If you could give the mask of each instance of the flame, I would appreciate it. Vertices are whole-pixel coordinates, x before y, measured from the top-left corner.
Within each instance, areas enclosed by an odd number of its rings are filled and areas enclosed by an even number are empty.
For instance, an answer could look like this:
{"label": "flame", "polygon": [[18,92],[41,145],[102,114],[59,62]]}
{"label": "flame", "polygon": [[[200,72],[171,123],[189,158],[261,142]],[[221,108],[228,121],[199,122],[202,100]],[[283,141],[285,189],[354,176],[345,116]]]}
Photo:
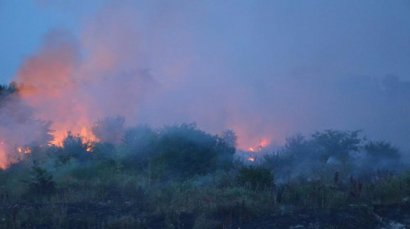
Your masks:
{"label": "flame", "polygon": [[257,153],[261,151],[272,143],[271,142],[268,138],[264,137],[266,138],[261,138],[257,144],[252,146],[248,147],[246,151],[247,151],[248,156],[247,156],[246,160],[250,162],[254,162],[256,161],[256,157]]}
{"label": "flame", "polygon": [[247,148],[247,152],[248,151],[253,153],[258,152],[267,147],[271,142],[268,138],[263,138],[259,140],[258,144],[254,145],[256,146],[251,146]]}
{"label": "flame", "polygon": [[90,144],[88,144],[86,150],[88,152],[92,152],[94,148],[94,146]]}
{"label": "flame", "polygon": [[5,147],[4,142],[2,141],[0,141],[0,169],[6,169],[8,165],[7,153]]}
{"label": "flame", "polygon": [[[79,136],[82,140],[84,142],[99,142],[99,139],[94,135],[90,129],[85,127],[81,127],[79,130],[73,129],[67,129],[65,128],[52,132],[53,138],[49,145],[53,145],[61,147],[63,146],[64,139],[66,138],[69,132],[73,133],[74,135]],[[92,148],[90,148],[91,152]]]}
{"label": "flame", "polygon": [[80,133],[80,137],[86,142],[97,142],[98,140],[94,134],[87,128],[83,127],[82,129],[81,127]]}
{"label": "flame", "polygon": [[10,166],[9,165],[18,161],[22,159],[26,154],[30,154],[32,151],[31,147],[27,146],[20,146],[14,147],[15,151],[11,150],[12,152],[17,153],[12,156],[14,157],[10,157],[10,146],[6,144],[10,142],[8,142],[0,141],[0,169],[5,169]]}
{"label": "flame", "polygon": [[18,146],[17,148],[17,152],[21,154],[29,154],[33,151],[32,150],[30,147],[26,146]]}
{"label": "flame", "polygon": [[95,144],[96,141],[89,141],[85,142],[86,144],[86,152],[92,152],[94,150]]}
{"label": "flame", "polygon": [[49,144],[50,146],[53,145],[61,147],[63,146],[63,141],[67,135],[66,133],[67,133],[66,131],[62,132],[64,131],[56,131],[51,135],[53,135],[53,139]]}

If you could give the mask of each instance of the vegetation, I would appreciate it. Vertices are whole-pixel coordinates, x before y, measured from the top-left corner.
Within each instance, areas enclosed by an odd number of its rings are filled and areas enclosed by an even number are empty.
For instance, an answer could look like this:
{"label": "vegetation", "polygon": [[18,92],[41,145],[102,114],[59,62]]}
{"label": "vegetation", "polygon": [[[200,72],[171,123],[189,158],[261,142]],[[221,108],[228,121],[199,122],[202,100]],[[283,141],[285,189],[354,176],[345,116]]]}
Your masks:
{"label": "vegetation", "polygon": [[[0,171],[0,228],[216,228],[261,227],[261,224],[252,226],[256,222],[272,221],[271,227],[282,228],[288,224],[278,224],[286,219],[293,222],[325,222],[327,228],[350,223],[361,229],[366,225],[372,228],[385,223],[372,217],[386,215],[385,207],[409,206],[410,190],[410,174],[406,165],[402,163],[400,150],[389,143],[366,140],[359,131],[347,131],[327,130],[315,133],[309,137],[299,135],[289,138],[283,147],[277,148],[255,161],[242,160],[236,147],[236,136],[231,130],[218,135],[212,135],[199,129],[193,124],[183,124],[154,129],[147,126],[124,127],[124,118],[116,117],[97,122],[93,128],[94,134],[102,141],[95,143],[87,142],[69,132],[61,147],[34,142],[30,145],[31,153],[22,156],[6,169]],[[329,212],[337,212],[341,218],[329,223]],[[312,221],[302,218],[307,214],[313,215]],[[1,94],[5,91],[15,89],[0,88]],[[51,131],[44,128],[45,136]]]}
{"label": "vegetation", "polygon": [[[207,228],[240,226],[273,214],[282,214],[287,211],[295,212],[305,209],[343,209],[354,204],[369,206],[377,204],[393,204],[402,203],[410,197],[410,173],[400,169],[400,154],[396,148],[385,142],[368,142],[359,136],[359,132],[327,131],[315,133],[309,138],[298,136],[289,139],[285,146],[252,163],[235,159],[234,136],[232,132],[221,137],[205,133],[192,124],[183,124],[154,130],[146,126],[133,127],[115,131],[122,136],[120,143],[101,142],[94,144],[90,151],[90,143],[83,142],[81,138],[68,134],[62,147],[49,146],[34,148],[31,154],[0,173],[2,207],[0,211],[3,227],[96,228]],[[361,161],[373,162],[372,168],[368,168]]]}

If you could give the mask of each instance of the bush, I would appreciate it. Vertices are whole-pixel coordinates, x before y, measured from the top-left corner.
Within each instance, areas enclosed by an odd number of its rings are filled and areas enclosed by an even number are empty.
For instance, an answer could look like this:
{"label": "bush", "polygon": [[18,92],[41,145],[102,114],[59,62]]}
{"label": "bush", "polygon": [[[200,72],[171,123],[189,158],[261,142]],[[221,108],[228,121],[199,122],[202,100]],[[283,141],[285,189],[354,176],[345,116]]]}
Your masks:
{"label": "bush", "polygon": [[48,171],[38,166],[34,166],[33,169],[33,174],[30,181],[29,182],[29,191],[34,194],[39,195],[45,196],[53,194],[55,191],[55,181],[54,183],[53,177]]}
{"label": "bush", "polygon": [[273,186],[274,182],[274,177],[270,170],[260,167],[244,167],[239,170],[238,180],[239,184],[250,188],[254,190],[271,188]]}
{"label": "bush", "polygon": [[74,159],[80,162],[88,161],[89,160],[93,158],[93,156],[92,152],[90,152],[91,147],[91,143],[83,142],[82,138],[79,136],[75,136],[70,132],[68,132],[68,134],[66,138],[65,138],[63,142],[63,146],[61,149],[59,153],[59,158],[60,160],[63,164],[67,162],[71,159]]}
{"label": "bush", "polygon": [[161,130],[159,134],[157,148],[157,153],[152,160],[152,164],[158,175],[165,175],[165,171],[168,176],[189,177],[199,174],[206,174],[221,168],[229,168],[232,163],[235,148],[225,143],[221,138],[206,133],[196,128],[196,126],[192,124],[182,124],[184,125],[168,127]]}
{"label": "bush", "polygon": [[136,127],[129,128],[125,131],[123,139],[123,143],[121,147],[121,151],[125,154],[123,160],[124,158],[124,165],[131,167],[135,167],[141,169],[148,165],[151,159],[156,155],[157,151],[158,133],[149,127],[147,126],[138,126]]}

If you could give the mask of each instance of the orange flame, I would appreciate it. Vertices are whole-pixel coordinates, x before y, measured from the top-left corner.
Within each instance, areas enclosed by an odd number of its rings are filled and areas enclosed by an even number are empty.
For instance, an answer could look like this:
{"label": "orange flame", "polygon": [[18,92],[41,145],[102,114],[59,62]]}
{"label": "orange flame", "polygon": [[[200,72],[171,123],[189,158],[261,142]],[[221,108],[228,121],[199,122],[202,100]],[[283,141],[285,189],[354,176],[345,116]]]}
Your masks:
{"label": "orange flame", "polygon": [[[83,127],[78,130],[76,129],[60,129],[52,133],[53,137],[53,139],[50,143],[50,145],[53,145],[61,147],[63,146],[63,142],[64,140],[67,136],[68,132],[70,132],[74,134],[79,136],[82,140],[84,142],[97,142],[99,141],[97,137],[87,128]],[[90,152],[92,148],[88,147],[90,148]]]}
{"label": "orange flame", "polygon": [[248,151],[254,153],[254,152],[258,152],[265,148],[271,143],[269,139],[267,138],[262,138],[257,145],[253,146],[247,148]]}
{"label": "orange flame", "polygon": [[6,169],[8,165],[8,161],[6,151],[5,146],[3,141],[0,141],[0,169]]}

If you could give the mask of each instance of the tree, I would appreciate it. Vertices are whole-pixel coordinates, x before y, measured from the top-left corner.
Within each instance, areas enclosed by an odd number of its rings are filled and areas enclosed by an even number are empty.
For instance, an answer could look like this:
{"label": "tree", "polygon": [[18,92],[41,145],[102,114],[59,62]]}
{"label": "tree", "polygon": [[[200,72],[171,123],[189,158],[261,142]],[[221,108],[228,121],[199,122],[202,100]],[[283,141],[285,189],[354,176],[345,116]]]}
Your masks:
{"label": "tree", "polygon": [[93,158],[93,156],[92,152],[89,152],[90,146],[90,144],[86,142],[83,142],[83,139],[79,136],[75,136],[70,132],[68,132],[67,136],[64,140],[63,143],[63,147],[61,148],[59,158],[61,162],[65,163],[69,161],[71,159],[75,159],[80,162],[84,162],[89,160]]}
{"label": "tree", "polygon": [[33,167],[33,171],[31,179],[29,183],[29,189],[31,193],[38,195],[49,195],[54,193],[55,191],[55,183],[53,179],[53,176],[46,170],[36,165],[34,166]]}
{"label": "tree", "polygon": [[313,143],[320,147],[322,151],[321,156],[322,160],[327,161],[330,157],[334,157],[340,161],[345,164],[348,160],[351,152],[358,151],[363,141],[359,136],[360,131],[344,131],[328,130],[324,130],[326,131],[316,133],[312,135],[312,139]]}
{"label": "tree", "polygon": [[25,103],[26,102],[20,98],[20,89],[16,83],[10,83],[10,85],[0,85],[0,140],[2,143],[2,149],[1,156],[9,163],[14,163],[22,159],[25,155],[20,152],[22,148],[28,148],[34,145],[42,147],[47,147],[47,145],[52,139],[50,127],[50,123],[39,120],[35,118],[33,109]]}
{"label": "tree", "polygon": [[370,157],[376,160],[398,160],[400,157],[399,149],[398,149],[392,145],[388,142],[382,141],[371,141],[364,146],[364,148],[369,157]]}
{"label": "tree", "polygon": [[237,136],[233,130],[227,130],[223,131],[220,137],[227,145],[235,148],[237,145]]}

